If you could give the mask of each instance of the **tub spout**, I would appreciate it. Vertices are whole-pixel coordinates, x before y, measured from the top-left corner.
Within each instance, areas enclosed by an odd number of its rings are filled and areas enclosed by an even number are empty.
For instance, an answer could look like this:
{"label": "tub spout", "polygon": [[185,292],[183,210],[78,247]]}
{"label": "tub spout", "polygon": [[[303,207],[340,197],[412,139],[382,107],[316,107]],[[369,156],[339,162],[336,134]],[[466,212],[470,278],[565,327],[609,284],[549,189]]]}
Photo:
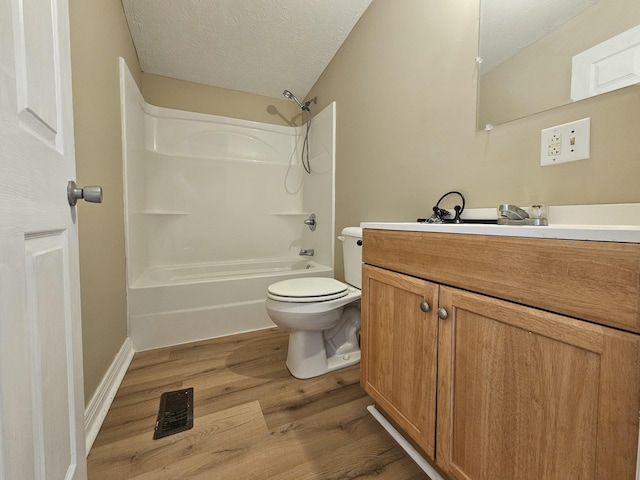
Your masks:
{"label": "tub spout", "polygon": [[299,253],[300,256],[314,256],[314,249],[301,249]]}

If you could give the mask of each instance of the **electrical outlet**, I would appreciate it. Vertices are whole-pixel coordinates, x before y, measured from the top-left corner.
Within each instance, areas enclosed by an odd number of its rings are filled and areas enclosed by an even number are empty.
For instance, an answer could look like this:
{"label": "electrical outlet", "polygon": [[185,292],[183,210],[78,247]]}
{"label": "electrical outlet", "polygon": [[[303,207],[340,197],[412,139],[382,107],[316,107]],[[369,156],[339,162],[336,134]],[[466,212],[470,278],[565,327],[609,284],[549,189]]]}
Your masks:
{"label": "electrical outlet", "polygon": [[580,120],[541,130],[541,137],[540,162],[541,166],[551,165],[590,158],[590,118],[585,118]]}
{"label": "electrical outlet", "polygon": [[549,138],[548,142],[550,146],[553,146],[561,144],[562,139],[562,135],[559,133],[554,132]]}
{"label": "electrical outlet", "polygon": [[552,145],[548,147],[548,156],[556,157],[560,155],[561,153],[561,147],[558,143],[558,145]]}

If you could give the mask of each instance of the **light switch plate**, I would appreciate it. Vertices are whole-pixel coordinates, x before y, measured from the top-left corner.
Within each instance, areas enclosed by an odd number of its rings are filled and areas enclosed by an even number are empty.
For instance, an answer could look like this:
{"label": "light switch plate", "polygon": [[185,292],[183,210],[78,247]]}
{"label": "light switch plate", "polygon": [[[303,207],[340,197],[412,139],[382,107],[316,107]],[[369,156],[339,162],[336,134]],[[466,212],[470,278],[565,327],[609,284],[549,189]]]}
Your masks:
{"label": "light switch plate", "polygon": [[590,118],[587,118],[541,130],[540,166],[545,166],[585,159],[590,158]]}

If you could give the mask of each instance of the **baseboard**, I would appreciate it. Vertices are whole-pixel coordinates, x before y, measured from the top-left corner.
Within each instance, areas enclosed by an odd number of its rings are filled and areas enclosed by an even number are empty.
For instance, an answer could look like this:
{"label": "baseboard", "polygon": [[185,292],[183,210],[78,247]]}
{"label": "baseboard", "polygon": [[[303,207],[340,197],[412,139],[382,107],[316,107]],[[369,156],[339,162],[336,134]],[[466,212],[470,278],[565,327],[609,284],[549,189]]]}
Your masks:
{"label": "baseboard", "polygon": [[367,409],[371,414],[380,424],[396,441],[399,445],[416,463],[429,477],[432,480],[445,480],[401,434],[373,405],[367,407]]}
{"label": "baseboard", "polygon": [[94,395],[85,410],[85,418],[84,423],[85,431],[86,453],[88,455],[111,405],[118,389],[133,358],[135,352],[131,339],[127,337],[120,350],[104,376]]}

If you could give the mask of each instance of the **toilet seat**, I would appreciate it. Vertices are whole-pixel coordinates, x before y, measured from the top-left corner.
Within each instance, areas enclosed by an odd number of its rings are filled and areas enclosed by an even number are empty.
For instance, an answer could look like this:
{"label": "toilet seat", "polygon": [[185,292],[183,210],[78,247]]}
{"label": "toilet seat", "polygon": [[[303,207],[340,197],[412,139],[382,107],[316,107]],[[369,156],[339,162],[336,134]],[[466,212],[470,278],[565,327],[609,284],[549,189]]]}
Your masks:
{"label": "toilet seat", "polygon": [[332,278],[320,277],[307,277],[280,281],[269,286],[267,290],[267,295],[270,299],[283,302],[308,303],[325,301],[338,299],[344,297],[348,294],[348,286],[341,282]]}

